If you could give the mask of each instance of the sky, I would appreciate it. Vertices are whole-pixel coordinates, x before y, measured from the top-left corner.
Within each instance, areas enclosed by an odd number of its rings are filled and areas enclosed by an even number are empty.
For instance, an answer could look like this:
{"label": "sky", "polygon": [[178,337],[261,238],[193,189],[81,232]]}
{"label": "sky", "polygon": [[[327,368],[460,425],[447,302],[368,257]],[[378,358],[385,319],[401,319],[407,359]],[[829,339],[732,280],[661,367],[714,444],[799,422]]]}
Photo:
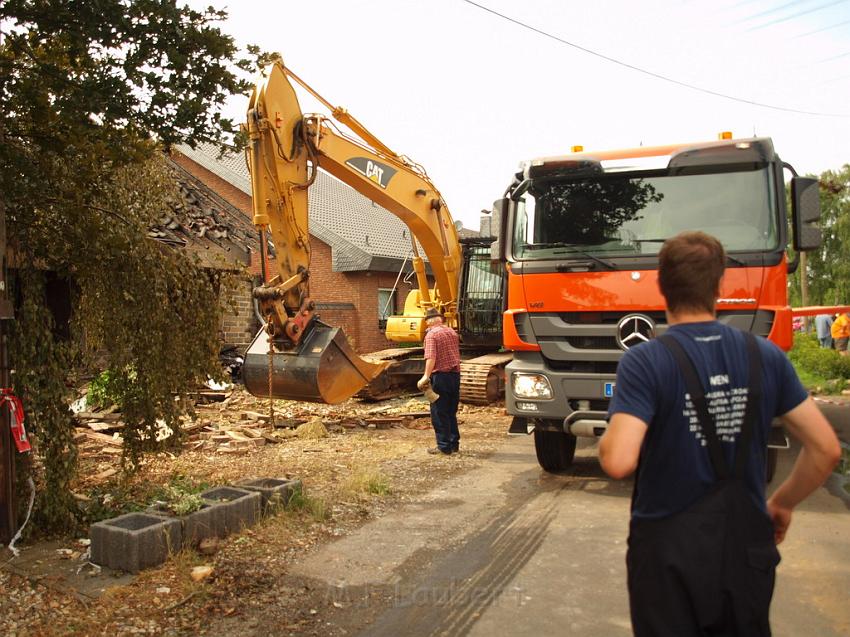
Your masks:
{"label": "sky", "polygon": [[[503,194],[522,160],[568,153],[575,144],[593,150],[716,139],[720,131],[732,131],[736,137],[771,136],[780,156],[803,174],[839,168],[850,161],[850,0],[525,0],[333,0],[207,0],[189,4],[227,9],[230,18],[219,26],[242,46],[250,43],[282,54],[285,64],[334,105],[343,106],[389,147],[423,165],[452,212],[468,228],[478,229],[480,212]],[[241,98],[230,101],[226,114],[242,121],[248,100]],[[311,97],[301,101],[304,112],[325,112]]]}

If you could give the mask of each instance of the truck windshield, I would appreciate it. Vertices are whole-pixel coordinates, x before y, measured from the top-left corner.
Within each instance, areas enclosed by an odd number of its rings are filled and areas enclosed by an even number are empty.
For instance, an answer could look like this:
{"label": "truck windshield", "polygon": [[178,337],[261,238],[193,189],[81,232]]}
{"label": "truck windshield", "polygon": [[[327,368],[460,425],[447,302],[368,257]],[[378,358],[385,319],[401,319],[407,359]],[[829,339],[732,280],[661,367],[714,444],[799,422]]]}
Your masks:
{"label": "truck windshield", "polygon": [[684,230],[701,230],[718,238],[728,251],[764,252],[777,249],[779,237],[773,174],[765,165],[754,169],[679,175],[653,173],[646,176],[631,174],[602,175],[569,179],[536,180],[518,203],[513,244],[514,257],[523,260],[562,258],[574,253],[577,258],[608,257],[657,254],[664,240]]}

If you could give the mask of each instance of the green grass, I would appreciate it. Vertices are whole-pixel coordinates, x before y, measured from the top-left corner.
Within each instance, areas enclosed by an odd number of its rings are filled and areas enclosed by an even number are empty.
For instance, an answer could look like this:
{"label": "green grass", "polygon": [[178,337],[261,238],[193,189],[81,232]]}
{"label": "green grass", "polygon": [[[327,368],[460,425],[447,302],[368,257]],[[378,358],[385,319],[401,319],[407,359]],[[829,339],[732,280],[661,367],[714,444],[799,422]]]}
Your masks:
{"label": "green grass", "polygon": [[810,390],[816,388],[825,388],[829,381],[824,377],[814,372],[812,372],[798,365],[794,365],[796,371],[800,379],[805,388]]}
{"label": "green grass", "polygon": [[390,481],[386,476],[376,469],[363,469],[354,473],[346,485],[348,491],[355,494],[362,493],[383,496],[391,493]]}
{"label": "green grass", "polygon": [[286,509],[291,512],[303,512],[307,514],[315,520],[321,522],[330,518],[330,512],[325,499],[308,496],[303,489],[298,489],[292,493],[286,505]]}

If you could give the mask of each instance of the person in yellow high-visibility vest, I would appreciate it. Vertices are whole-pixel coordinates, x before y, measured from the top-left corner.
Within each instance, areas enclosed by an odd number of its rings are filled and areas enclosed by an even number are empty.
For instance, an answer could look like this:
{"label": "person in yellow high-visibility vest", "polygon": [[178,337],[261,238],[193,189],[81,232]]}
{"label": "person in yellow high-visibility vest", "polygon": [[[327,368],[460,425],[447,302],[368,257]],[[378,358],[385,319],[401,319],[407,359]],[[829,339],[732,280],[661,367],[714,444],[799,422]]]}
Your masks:
{"label": "person in yellow high-visibility vest", "polygon": [[831,327],[831,335],[834,341],[834,348],[843,356],[848,356],[848,340],[850,340],[850,313],[842,313],[836,318]]}

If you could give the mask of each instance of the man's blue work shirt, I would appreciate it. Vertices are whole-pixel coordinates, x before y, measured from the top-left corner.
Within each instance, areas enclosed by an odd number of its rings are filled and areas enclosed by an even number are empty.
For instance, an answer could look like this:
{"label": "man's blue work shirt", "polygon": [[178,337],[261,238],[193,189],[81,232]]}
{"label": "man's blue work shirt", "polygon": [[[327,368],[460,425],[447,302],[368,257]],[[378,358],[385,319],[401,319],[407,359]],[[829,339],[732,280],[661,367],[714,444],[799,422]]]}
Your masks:
{"label": "man's blue work shirt", "polygon": [[[618,366],[616,390],[609,407],[609,418],[616,413],[628,413],[647,423],[648,430],[642,446],[632,513],[634,518],[662,518],[681,511],[705,494],[716,480],[702,431],[678,366],[669,350],[659,342],[652,340],[627,351]],[[735,441],[740,433],[746,407],[749,366],[744,333],[715,321],[674,325],[666,331],[679,341],[696,367],[730,468],[734,466]],[[758,337],[762,357],[763,393],[760,417],[754,428],[746,481],[755,503],[765,510],[766,445],[772,419],[800,405],[808,396],[785,353],[769,341]]]}
{"label": "man's blue work shirt", "polygon": [[819,339],[831,337],[831,331],[830,329],[833,323],[833,317],[828,314],[820,314],[815,317],[815,321],[817,336]]}

